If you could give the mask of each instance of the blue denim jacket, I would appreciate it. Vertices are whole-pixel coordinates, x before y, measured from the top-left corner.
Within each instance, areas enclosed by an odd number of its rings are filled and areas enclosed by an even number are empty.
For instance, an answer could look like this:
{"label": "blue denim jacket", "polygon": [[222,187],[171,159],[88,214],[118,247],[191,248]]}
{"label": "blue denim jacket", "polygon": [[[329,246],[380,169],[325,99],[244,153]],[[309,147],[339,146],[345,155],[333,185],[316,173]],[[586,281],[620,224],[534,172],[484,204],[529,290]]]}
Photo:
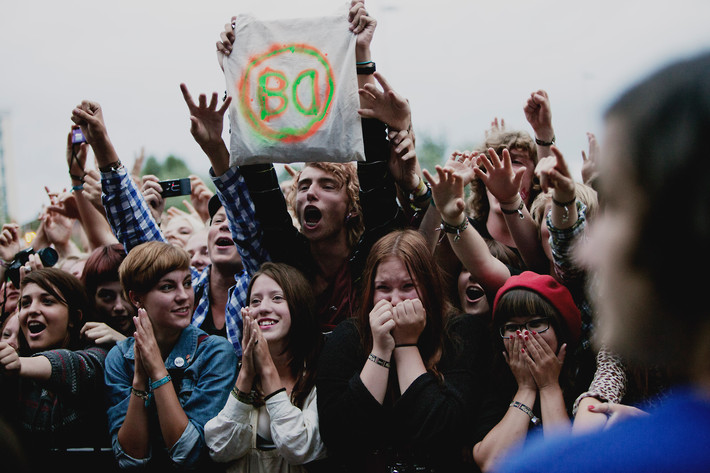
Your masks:
{"label": "blue denim jacket", "polygon": [[120,342],[110,350],[105,362],[105,375],[109,430],[111,435],[114,454],[121,468],[175,466],[187,468],[196,466],[200,460],[208,458],[204,437],[204,424],[217,415],[225,404],[231,389],[235,383],[238,372],[237,356],[228,340],[218,336],[207,336],[205,332],[191,325],[184,329],[177,343],[165,362],[181,405],[189,420],[188,425],[181,437],[171,449],[166,448],[160,430],[155,402],[149,401],[149,423],[151,442],[150,451],[147,458],[137,459],[131,457],[124,452],[117,438],[119,430],[124,421],[129,402],[134,371],[134,337]]}

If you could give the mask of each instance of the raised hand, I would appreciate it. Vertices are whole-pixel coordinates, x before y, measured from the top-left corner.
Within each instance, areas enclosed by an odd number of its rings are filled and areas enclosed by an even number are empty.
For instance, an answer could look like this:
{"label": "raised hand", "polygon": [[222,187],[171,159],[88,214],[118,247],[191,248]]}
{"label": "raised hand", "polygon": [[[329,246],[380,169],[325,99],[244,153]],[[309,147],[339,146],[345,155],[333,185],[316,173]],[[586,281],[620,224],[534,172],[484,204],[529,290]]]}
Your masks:
{"label": "raised hand", "polygon": [[157,176],[151,175],[144,175],[142,178],[142,187],[141,191],[155,221],[160,224],[165,207],[165,200],[162,194],[162,189]]}
{"label": "raised hand", "polygon": [[497,200],[501,203],[512,203],[516,201],[520,191],[521,184],[525,171],[521,166],[516,172],[513,168],[509,151],[505,148],[502,153],[502,161],[493,148],[488,148],[488,156],[484,154],[479,155],[477,162],[478,165],[483,165],[485,172],[478,167],[474,167],[474,172],[481,180],[486,187]]}
{"label": "raised hand", "polygon": [[554,130],[552,124],[552,118],[549,98],[547,92],[543,90],[539,90],[532,93],[525,103],[524,110],[525,116],[528,122],[534,130],[536,138],[549,143],[554,137]]}
{"label": "raised hand", "polygon": [[582,154],[583,161],[581,170],[582,180],[585,184],[590,185],[595,180],[599,173],[598,168],[599,145],[595,135],[589,132],[587,133],[589,150],[588,156],[583,149]]}
{"label": "raised hand", "polygon": [[451,169],[445,169],[438,165],[436,167],[437,176],[436,180],[426,169],[422,170],[425,177],[431,186],[433,199],[436,207],[439,211],[444,221],[451,225],[458,226],[462,221],[462,214],[465,219],[464,211],[465,207],[464,196],[463,179]]}
{"label": "raised hand", "polygon": [[101,178],[99,172],[94,169],[88,170],[84,179],[84,185],[83,196],[103,215],[105,215],[105,210],[101,199],[102,193]]}
{"label": "raised hand", "polygon": [[198,104],[195,103],[184,82],[180,86],[184,99],[189,109],[191,126],[190,130],[197,143],[203,148],[210,147],[223,143],[222,135],[224,115],[231,102],[231,97],[227,97],[220,107],[217,108],[219,101],[217,92],[213,92],[208,105],[205,93],[198,96]]}
{"label": "raised hand", "polygon": [[475,177],[474,169],[479,152],[475,151],[463,151],[455,150],[447,160],[444,165],[444,169],[451,169],[456,174],[462,178],[464,187],[472,182]]}
{"label": "raised hand", "polygon": [[553,189],[559,194],[565,197],[565,201],[574,198],[575,192],[575,181],[573,179],[562,154],[557,147],[553,146],[551,148],[553,155],[544,157],[539,161],[536,167],[535,172],[539,179],[542,190],[546,193],[548,190]]}
{"label": "raised hand", "polygon": [[374,77],[383,89],[378,88],[374,83],[367,83],[359,91],[361,108],[357,111],[363,118],[375,118],[387,124],[389,128],[399,131],[411,129],[411,109],[408,100],[395,91],[382,75],[378,72],[374,72]]}
{"label": "raised hand", "polygon": [[396,344],[416,344],[426,325],[426,312],[419,298],[403,300],[394,306],[392,312],[395,323],[395,327],[392,331],[392,335]]}
{"label": "raised hand", "polygon": [[[368,55],[371,42],[373,38],[377,23],[375,19],[369,16],[362,0],[351,0],[350,9],[348,15],[348,20],[350,24],[349,30],[357,35],[356,46],[356,58],[362,52],[366,51]],[[369,60],[369,57],[365,59]]]}
{"label": "raised hand", "polygon": [[209,219],[209,201],[214,194],[207,186],[201,178],[195,175],[190,175],[191,189],[191,193],[190,200],[193,208],[203,222],[207,222]]}
{"label": "raised hand", "polygon": [[224,25],[224,29],[220,35],[220,40],[216,43],[218,63],[219,63],[221,69],[224,70],[224,58],[231,54],[235,38],[234,32],[234,28],[236,24],[237,16],[232,16],[230,22]]}
{"label": "raised hand", "polygon": [[[88,152],[88,143],[79,143],[77,144],[72,142],[72,137],[73,133],[70,131],[67,136],[66,159],[70,176],[71,176],[73,181],[75,180],[78,182],[84,178],[86,171],[86,163]],[[74,127],[79,125],[74,125]]]}
{"label": "raised hand", "polygon": [[20,232],[19,225],[14,223],[10,224],[4,224],[0,233],[0,258],[9,264],[20,250]]}

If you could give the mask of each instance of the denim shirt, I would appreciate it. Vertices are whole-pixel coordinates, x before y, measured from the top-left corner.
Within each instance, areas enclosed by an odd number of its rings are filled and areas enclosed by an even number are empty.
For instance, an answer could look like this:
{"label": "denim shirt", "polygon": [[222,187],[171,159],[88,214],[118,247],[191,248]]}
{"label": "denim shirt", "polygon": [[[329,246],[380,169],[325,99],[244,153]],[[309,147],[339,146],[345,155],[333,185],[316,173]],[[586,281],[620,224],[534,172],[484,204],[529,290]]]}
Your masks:
{"label": "denim shirt", "polygon": [[204,424],[219,413],[225,403],[238,374],[237,356],[229,342],[223,337],[209,336],[199,328],[191,325],[184,329],[177,343],[165,361],[165,366],[170,375],[180,403],[189,420],[187,427],[173,447],[168,450],[165,446],[160,429],[156,407],[152,397],[148,402],[148,411],[150,435],[150,448],[147,458],[137,459],[125,454],[118,440],[118,432],[124,421],[129,403],[134,372],[134,338],[128,338],[112,348],[106,358],[105,375],[109,430],[111,435],[114,454],[121,468],[178,466],[184,468],[196,466],[200,460],[208,458],[204,437]]}

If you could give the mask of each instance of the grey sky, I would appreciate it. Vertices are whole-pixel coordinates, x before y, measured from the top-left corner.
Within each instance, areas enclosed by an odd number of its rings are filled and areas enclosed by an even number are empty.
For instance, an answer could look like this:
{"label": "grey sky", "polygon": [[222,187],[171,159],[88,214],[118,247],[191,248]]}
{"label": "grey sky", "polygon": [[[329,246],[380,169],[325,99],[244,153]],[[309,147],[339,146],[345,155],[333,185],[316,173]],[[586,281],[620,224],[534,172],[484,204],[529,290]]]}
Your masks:
{"label": "grey sky", "polygon": [[[581,150],[586,148],[586,131],[601,134],[601,113],[607,103],[626,86],[667,61],[710,48],[710,3],[706,0],[677,0],[673,2],[612,0],[585,2],[553,0],[530,1],[370,0],[365,4],[379,22],[372,47],[378,70],[411,102],[416,131],[447,139],[452,149],[480,140],[494,116],[504,118],[509,127],[529,129],[521,111],[529,92],[542,88],[550,94],[558,143],[576,173],[581,163]],[[4,2],[0,19],[0,111],[9,112],[12,121],[10,151],[14,159],[19,203],[18,222],[23,223],[34,218],[47,199],[43,186],[57,190],[70,185],[64,155],[72,108],[83,99],[97,100],[102,105],[110,135],[123,161],[130,165],[141,148],[161,159],[172,153],[185,159],[193,169],[206,171],[209,164],[189,134],[189,118],[179,90],[179,82],[185,82],[194,94],[224,90],[224,78],[217,64],[214,45],[224,24],[235,14],[250,13],[263,18],[328,15],[347,3],[333,0],[256,0],[191,2],[162,0],[107,2],[54,1],[42,0],[34,2]]]}

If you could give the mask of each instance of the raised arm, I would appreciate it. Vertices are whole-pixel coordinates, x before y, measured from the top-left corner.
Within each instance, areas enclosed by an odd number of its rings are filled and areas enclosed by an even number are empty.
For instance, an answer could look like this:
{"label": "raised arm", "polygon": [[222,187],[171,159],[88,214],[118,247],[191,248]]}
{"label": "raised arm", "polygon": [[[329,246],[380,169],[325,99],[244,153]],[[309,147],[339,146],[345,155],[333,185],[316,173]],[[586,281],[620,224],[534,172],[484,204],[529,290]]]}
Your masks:
{"label": "raised arm", "polygon": [[72,111],[72,121],[80,127],[89,144],[94,152],[99,170],[102,174],[103,202],[108,220],[116,237],[128,252],[134,247],[142,243],[154,240],[161,241],[165,240],[142,195],[137,188],[130,174],[121,163],[108,135],[103,116],[102,108],[97,102],[84,101]]}
{"label": "raised arm", "polygon": [[524,107],[524,115],[534,131],[538,157],[540,158],[551,155],[550,146],[554,144],[556,139],[552,122],[552,117],[549,97],[547,92],[543,90],[538,90],[531,93]]}
{"label": "raised arm", "polygon": [[231,234],[240,254],[244,267],[249,275],[254,274],[263,262],[270,260],[269,254],[262,245],[262,230],[256,218],[255,209],[245,181],[238,167],[230,167],[230,155],[222,136],[222,132],[224,116],[231,102],[231,96],[227,98],[218,109],[218,96],[214,92],[208,105],[206,95],[201,94],[196,105],[185,84],[181,84],[181,90],[190,113],[191,135],[209,158],[212,168],[210,172],[220,200],[226,212]]}
{"label": "raised arm", "polygon": [[86,164],[88,149],[88,143],[73,143],[72,137],[74,132],[70,132],[67,137],[66,158],[73,191],[73,196],[82,226],[86,234],[91,250],[101,246],[113,244],[118,242],[110,227],[102,207],[99,211],[84,194],[84,188],[88,174],[86,168]]}
{"label": "raised arm", "polygon": [[527,268],[545,274],[549,272],[550,263],[543,251],[540,241],[538,226],[532,218],[519,192],[524,172],[523,167],[515,171],[513,168],[509,151],[505,148],[502,153],[502,159],[497,154],[493,148],[488,148],[488,155],[482,154],[478,157],[478,164],[483,166],[483,170],[477,166],[474,171],[484,184],[489,192],[499,201],[508,229]]}
{"label": "raised arm", "polygon": [[510,271],[504,263],[492,255],[484,239],[469,223],[464,211],[463,179],[452,170],[436,166],[437,177],[432,176],[427,170],[423,171],[432,188],[432,195],[437,209],[441,215],[442,230],[446,233],[451,247],[464,266],[481,285],[490,299],[510,276]]}

